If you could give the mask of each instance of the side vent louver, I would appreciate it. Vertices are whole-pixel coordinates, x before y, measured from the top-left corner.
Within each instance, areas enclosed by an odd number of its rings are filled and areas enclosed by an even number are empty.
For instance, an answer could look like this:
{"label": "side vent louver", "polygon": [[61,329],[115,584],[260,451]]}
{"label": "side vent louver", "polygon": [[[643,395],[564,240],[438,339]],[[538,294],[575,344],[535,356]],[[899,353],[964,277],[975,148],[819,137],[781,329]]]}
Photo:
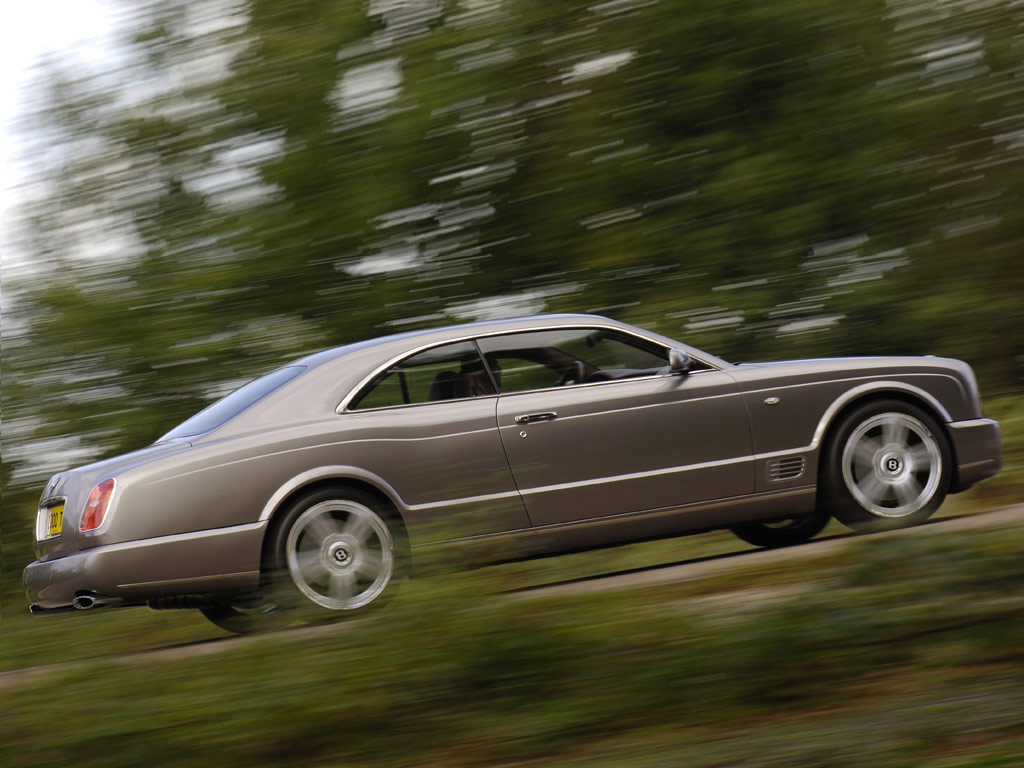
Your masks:
{"label": "side vent louver", "polygon": [[768,478],[770,482],[780,482],[798,479],[804,473],[805,465],[805,459],[802,455],[777,459],[769,461],[767,466],[768,470]]}

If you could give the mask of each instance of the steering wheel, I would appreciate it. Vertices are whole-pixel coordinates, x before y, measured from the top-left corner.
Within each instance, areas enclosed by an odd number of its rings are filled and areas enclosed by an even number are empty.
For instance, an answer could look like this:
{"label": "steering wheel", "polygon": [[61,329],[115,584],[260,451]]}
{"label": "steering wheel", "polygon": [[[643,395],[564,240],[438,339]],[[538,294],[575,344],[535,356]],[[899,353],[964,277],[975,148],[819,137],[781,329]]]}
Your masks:
{"label": "steering wheel", "polygon": [[565,370],[555,386],[564,386],[571,383],[581,383],[585,376],[585,371],[584,364],[581,360],[576,360]]}

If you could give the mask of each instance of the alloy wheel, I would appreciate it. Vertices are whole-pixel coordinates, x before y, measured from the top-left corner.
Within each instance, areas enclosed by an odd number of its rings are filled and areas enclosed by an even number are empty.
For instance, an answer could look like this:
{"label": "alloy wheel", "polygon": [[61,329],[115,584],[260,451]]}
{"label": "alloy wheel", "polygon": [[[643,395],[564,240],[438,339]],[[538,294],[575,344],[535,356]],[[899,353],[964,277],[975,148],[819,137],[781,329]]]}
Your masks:
{"label": "alloy wheel", "polygon": [[354,610],[370,603],[383,592],[394,574],[395,564],[395,549],[392,534],[386,522],[372,509],[352,500],[339,499],[324,501],[313,505],[299,516],[289,530],[285,545],[288,570],[295,585],[305,596],[322,607],[341,611]]}
{"label": "alloy wheel", "polygon": [[874,515],[885,518],[898,518],[910,515],[926,506],[939,489],[942,472],[942,453],[936,437],[920,420],[906,413],[887,412],[878,414],[862,422],[852,433],[846,442],[841,458],[842,474],[847,490],[860,506]]}

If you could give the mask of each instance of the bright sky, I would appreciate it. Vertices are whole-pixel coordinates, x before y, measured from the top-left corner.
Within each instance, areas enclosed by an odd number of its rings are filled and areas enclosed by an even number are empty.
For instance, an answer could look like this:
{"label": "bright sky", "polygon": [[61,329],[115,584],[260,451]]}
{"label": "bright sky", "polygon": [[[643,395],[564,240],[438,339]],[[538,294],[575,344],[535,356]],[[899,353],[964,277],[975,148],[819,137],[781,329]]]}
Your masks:
{"label": "bright sky", "polygon": [[20,155],[18,142],[12,123],[28,106],[32,96],[27,91],[33,69],[43,55],[53,52],[85,64],[102,62],[108,55],[110,34],[117,18],[111,0],[0,0],[0,259],[9,255],[9,246],[4,233],[8,231],[10,211],[18,199],[17,183],[24,177],[26,158]]}

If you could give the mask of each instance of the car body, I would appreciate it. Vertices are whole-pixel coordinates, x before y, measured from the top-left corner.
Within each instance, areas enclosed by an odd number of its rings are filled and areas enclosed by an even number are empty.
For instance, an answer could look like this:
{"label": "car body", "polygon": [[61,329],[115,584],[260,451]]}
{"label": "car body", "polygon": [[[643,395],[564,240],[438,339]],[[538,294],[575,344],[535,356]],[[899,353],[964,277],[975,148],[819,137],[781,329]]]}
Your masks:
{"label": "car body", "polygon": [[44,613],[111,605],[199,608],[222,627],[249,629],[251,616],[277,607],[264,598],[272,582],[333,617],[377,603],[420,547],[474,542],[498,556],[539,554],[724,527],[759,545],[775,546],[803,541],[818,532],[832,515],[858,529],[913,525],[931,514],[948,492],[958,492],[999,471],[1001,447],[998,424],[983,417],[974,375],[964,362],[933,357],[883,357],[733,364],[661,335],[594,315],[546,315],[399,334],[313,354],[276,370],[219,401],[145,449],[54,475],[42,494],[36,531],[38,559],[25,569],[24,580],[33,612]]}

